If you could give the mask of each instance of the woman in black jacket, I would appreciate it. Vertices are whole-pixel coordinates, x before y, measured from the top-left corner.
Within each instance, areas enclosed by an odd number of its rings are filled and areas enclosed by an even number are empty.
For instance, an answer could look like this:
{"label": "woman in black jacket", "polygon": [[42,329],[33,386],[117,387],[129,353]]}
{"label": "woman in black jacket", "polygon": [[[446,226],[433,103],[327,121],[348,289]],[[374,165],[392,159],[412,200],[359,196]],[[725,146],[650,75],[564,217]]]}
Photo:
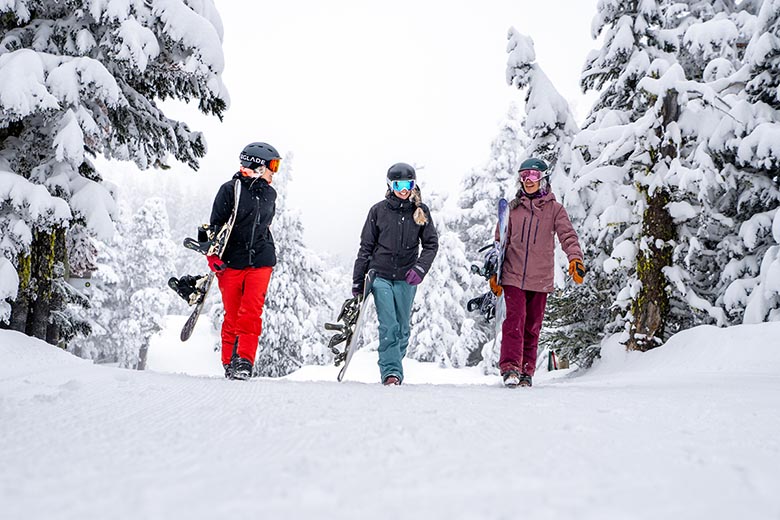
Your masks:
{"label": "woman in black jacket", "polygon": [[207,256],[209,266],[216,274],[223,301],[225,313],[221,332],[222,346],[222,361],[226,377],[233,379],[248,379],[251,375],[262,327],[262,314],[264,302],[273,267],[276,263],[275,247],[270,227],[275,211],[276,192],[271,186],[273,176],[278,170],[281,158],[275,148],[265,143],[256,142],[246,146],[240,155],[240,168],[233,178],[221,186],[215,198],[210,219],[211,229],[219,229],[230,219],[235,203],[235,182],[241,182],[237,214],[224,252],[221,257]]}
{"label": "woman in black jacket", "polygon": [[371,290],[376,304],[379,326],[379,365],[382,383],[386,385],[399,385],[403,380],[402,360],[407,349],[410,332],[410,314],[417,286],[429,271],[438,249],[438,236],[428,208],[421,201],[420,191],[416,184],[416,173],[413,167],[405,163],[397,163],[390,167],[387,174],[388,189],[384,200],[374,205],[369,211],[361,236],[361,242],[353,272],[353,295],[362,294],[365,275],[370,268],[378,273]]}

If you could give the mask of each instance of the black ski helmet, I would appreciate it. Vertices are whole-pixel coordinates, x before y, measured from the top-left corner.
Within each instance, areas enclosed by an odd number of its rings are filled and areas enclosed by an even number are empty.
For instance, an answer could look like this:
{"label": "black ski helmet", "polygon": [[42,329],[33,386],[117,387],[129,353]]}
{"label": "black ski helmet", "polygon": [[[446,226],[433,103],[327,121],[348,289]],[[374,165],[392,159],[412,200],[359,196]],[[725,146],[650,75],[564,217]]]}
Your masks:
{"label": "black ski helmet", "polygon": [[401,162],[394,164],[388,169],[387,176],[387,181],[412,180],[416,180],[416,171],[412,166],[406,163]]}
{"label": "black ski helmet", "polygon": [[538,170],[542,172],[547,171],[549,167],[547,163],[543,160],[538,158],[528,158],[522,162],[517,172],[521,172],[524,170]]}
{"label": "black ski helmet", "polygon": [[244,147],[239,157],[241,166],[254,169],[260,166],[265,165],[270,161],[274,159],[282,160],[281,159],[280,155],[274,147],[266,143],[260,142],[253,142]]}

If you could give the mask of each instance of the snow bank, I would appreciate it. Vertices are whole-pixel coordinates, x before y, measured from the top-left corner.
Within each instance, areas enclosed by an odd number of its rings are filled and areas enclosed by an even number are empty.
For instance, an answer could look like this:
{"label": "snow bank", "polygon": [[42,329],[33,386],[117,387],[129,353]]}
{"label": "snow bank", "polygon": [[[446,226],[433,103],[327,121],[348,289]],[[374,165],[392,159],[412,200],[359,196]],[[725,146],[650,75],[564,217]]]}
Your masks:
{"label": "snow bank", "polygon": [[618,341],[618,335],[612,336],[602,346],[601,358],[581,379],[606,381],[647,380],[665,381],[673,379],[715,376],[719,378],[737,375],[764,376],[780,377],[780,322],[771,322],[752,325],[742,325],[725,328],[710,326],[700,326],[675,334],[663,346],[644,353],[627,351]]}

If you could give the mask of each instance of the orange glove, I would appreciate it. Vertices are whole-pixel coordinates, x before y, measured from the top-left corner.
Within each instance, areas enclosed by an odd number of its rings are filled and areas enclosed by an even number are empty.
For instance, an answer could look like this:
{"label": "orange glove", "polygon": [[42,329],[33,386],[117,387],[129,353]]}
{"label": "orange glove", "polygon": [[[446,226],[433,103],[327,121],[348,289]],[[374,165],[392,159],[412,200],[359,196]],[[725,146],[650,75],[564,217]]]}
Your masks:
{"label": "orange glove", "polygon": [[502,286],[497,283],[497,275],[494,274],[489,280],[489,283],[491,291],[499,298],[502,294],[503,290]]}
{"label": "orange glove", "polygon": [[571,260],[569,264],[569,273],[576,284],[582,284],[584,277],[586,273],[586,269],[582,260],[576,258]]}

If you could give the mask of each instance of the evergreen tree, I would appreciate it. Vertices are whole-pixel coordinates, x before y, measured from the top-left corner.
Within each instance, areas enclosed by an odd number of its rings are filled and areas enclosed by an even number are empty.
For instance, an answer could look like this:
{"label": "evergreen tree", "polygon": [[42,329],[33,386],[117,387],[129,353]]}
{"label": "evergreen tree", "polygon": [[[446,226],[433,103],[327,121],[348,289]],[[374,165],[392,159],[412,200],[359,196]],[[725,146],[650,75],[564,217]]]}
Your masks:
{"label": "evergreen tree", "polygon": [[170,238],[166,206],[161,198],[150,198],[131,216],[127,205],[123,205],[117,225],[117,232],[109,243],[98,243],[97,268],[84,290],[92,304],[91,309],[77,315],[91,327],[92,334],[74,339],[69,349],[76,354],[100,362],[115,362],[124,368],[144,369],[150,338],[161,330],[172,299],[172,293],[167,287],[167,277],[173,268],[173,257],[176,247]]}
{"label": "evergreen tree", "polygon": [[167,285],[167,279],[174,268],[173,261],[177,248],[171,239],[165,202],[160,198],[151,198],[134,214],[130,223],[125,243],[125,269],[123,273],[129,298],[128,304],[123,310],[124,316],[118,325],[123,338],[119,361],[121,366],[143,370],[146,364],[146,357],[151,337],[162,329],[173,295]]}
{"label": "evergreen tree", "polygon": [[754,19],[742,17],[743,24],[754,24],[755,30],[750,38],[740,67],[724,78],[714,78],[712,88],[718,90],[728,116],[715,129],[708,142],[710,153],[726,180],[722,196],[724,211],[734,232],[721,239],[719,249],[727,263],[720,277],[723,290],[721,300],[735,322],[753,323],[780,319],[780,216],[780,177],[777,172],[780,167],[780,98],[778,91],[780,80],[780,1],[764,0]]}
{"label": "evergreen tree", "polygon": [[12,313],[0,316],[13,328],[43,339],[62,337],[58,332],[46,330],[63,323],[49,320],[53,305],[67,305],[61,298],[52,298],[55,265],[69,266],[64,235],[72,222],[82,223],[103,240],[113,232],[112,220],[116,215],[113,200],[89,157],[101,154],[108,158],[133,161],[141,168],[163,166],[170,156],[195,168],[205,152],[204,137],[181,122],[167,118],[156,102],[164,99],[197,100],[200,111],[221,117],[227,105],[227,94],[222,82],[221,22],[211,0],[189,2],[174,0],[162,3],[134,2],[29,1],[0,3],[0,211],[0,230],[7,239],[0,242],[0,255],[14,266],[18,291],[0,291],[3,300],[12,299]]}
{"label": "evergreen tree", "polygon": [[468,296],[463,289],[469,285],[471,276],[466,258],[464,245],[457,233],[450,228],[453,216],[444,212],[445,197],[433,194],[425,198],[434,220],[439,238],[439,249],[435,260],[424,282],[418,288],[413,305],[411,316],[411,333],[407,357],[426,362],[435,362],[444,367],[454,367],[458,368],[466,366],[470,353],[480,345],[474,345],[474,319],[468,316],[464,305],[454,305],[453,302],[463,302]]}

